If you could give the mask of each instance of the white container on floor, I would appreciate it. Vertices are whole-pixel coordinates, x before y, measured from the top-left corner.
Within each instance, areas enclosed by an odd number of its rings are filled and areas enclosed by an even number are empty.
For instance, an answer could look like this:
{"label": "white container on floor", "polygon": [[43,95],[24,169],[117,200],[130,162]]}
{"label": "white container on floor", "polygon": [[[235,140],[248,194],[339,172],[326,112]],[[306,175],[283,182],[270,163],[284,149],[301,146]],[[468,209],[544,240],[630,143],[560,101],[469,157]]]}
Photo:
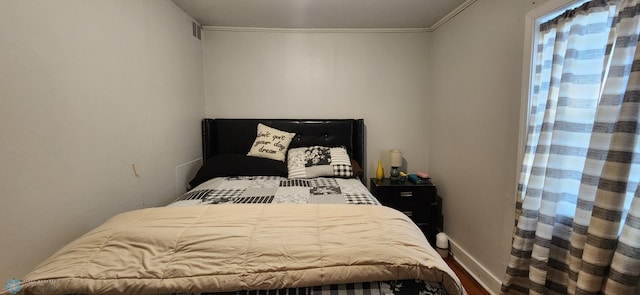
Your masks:
{"label": "white container on floor", "polygon": [[449,242],[448,237],[445,233],[441,232],[436,235],[436,249],[440,256],[444,258],[448,257],[449,247]]}

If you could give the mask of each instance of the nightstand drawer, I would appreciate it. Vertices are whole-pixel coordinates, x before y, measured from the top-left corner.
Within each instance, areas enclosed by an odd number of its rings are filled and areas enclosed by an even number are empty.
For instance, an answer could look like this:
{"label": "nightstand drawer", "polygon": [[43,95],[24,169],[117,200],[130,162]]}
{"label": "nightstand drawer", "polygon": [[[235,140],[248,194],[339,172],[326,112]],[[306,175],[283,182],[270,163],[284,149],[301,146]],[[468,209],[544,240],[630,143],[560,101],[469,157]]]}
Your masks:
{"label": "nightstand drawer", "polygon": [[425,208],[399,208],[394,206],[393,208],[403,213],[409,217],[413,221],[418,224],[425,224],[429,223],[430,220],[428,212]]}
{"label": "nightstand drawer", "polygon": [[406,214],[415,222],[426,222],[429,220],[430,208],[434,202],[435,194],[435,187],[431,186],[419,187],[416,186],[412,187],[390,186],[388,187],[379,187],[375,195],[383,205],[393,208]]}
{"label": "nightstand drawer", "polygon": [[382,204],[387,204],[401,206],[405,205],[410,206],[427,206],[434,201],[435,190],[435,186],[414,186],[412,187],[392,186],[386,187],[379,187],[376,193],[376,197],[379,197]]}
{"label": "nightstand drawer", "polygon": [[433,192],[435,188],[434,186],[429,186],[417,187],[419,186],[409,187],[394,186],[392,187],[383,187],[379,188],[379,191],[387,196],[391,197],[406,198],[414,198],[419,196],[429,194]]}
{"label": "nightstand drawer", "polygon": [[415,222],[423,222],[421,223],[429,222],[429,212],[431,211],[427,205],[417,204],[413,205],[405,203],[397,204],[399,203],[387,203],[382,205],[384,205],[395,209],[405,214],[411,218]]}

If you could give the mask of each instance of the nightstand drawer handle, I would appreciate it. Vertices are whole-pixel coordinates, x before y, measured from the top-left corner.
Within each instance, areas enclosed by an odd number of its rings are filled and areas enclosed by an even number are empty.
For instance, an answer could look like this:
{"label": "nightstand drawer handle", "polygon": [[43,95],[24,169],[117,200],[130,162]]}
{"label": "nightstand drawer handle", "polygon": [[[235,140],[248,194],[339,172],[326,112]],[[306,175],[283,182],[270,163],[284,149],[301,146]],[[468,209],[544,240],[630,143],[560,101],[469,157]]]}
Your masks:
{"label": "nightstand drawer handle", "polygon": [[403,197],[412,197],[413,193],[414,192],[409,191],[407,192],[400,192],[400,196]]}
{"label": "nightstand drawer handle", "polygon": [[409,217],[412,217],[412,211],[402,211],[402,213],[403,213]]}

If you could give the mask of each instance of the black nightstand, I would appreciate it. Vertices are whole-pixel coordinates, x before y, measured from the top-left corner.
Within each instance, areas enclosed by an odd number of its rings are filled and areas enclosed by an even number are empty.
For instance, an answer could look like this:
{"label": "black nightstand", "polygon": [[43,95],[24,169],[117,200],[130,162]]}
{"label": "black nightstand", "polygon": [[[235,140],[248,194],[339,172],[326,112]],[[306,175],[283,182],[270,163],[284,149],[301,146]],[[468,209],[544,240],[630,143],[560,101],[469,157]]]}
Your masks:
{"label": "black nightstand", "polygon": [[401,182],[392,182],[387,178],[380,181],[374,178],[370,178],[370,191],[382,204],[400,211],[404,213],[414,221],[423,232],[433,247],[435,247],[435,238],[437,234],[443,230],[442,199],[438,196],[436,187],[432,184],[415,184],[409,181]]}

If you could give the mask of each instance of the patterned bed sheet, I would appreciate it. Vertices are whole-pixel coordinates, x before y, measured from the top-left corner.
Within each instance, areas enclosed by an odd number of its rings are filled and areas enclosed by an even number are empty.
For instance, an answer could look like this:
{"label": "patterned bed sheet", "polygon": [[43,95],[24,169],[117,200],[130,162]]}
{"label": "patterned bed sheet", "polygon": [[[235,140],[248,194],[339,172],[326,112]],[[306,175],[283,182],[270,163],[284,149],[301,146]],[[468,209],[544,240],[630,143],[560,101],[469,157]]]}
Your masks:
{"label": "patterned bed sheet", "polygon": [[[400,281],[372,282],[364,283],[318,286],[314,287],[273,290],[255,291],[224,292],[216,293],[203,293],[198,295],[445,295],[447,294],[439,283],[416,280],[402,280]],[[193,295],[191,294],[179,294],[182,295]]]}
{"label": "patterned bed sheet", "polygon": [[[180,197],[168,206],[212,205],[230,203],[257,204],[270,203],[274,204],[293,203],[340,204],[369,205],[381,205],[378,201],[358,179],[327,178],[297,179],[291,179],[275,176],[238,176],[236,177],[223,177],[215,178],[203,183]],[[351,284],[345,284],[274,290],[229,292],[221,293],[203,293],[199,295],[248,295],[269,294],[288,295],[301,294],[334,295],[369,294],[373,295],[406,294],[437,295],[447,294],[440,283],[417,280],[402,280],[400,281],[370,282]]]}
{"label": "patterned bed sheet", "polygon": [[352,178],[348,179],[334,178],[292,179],[275,176],[240,176],[236,177],[223,177],[215,178],[201,184],[192,190],[186,193],[168,206],[180,206],[229,203],[299,203],[381,205],[376,199],[359,180]]}

